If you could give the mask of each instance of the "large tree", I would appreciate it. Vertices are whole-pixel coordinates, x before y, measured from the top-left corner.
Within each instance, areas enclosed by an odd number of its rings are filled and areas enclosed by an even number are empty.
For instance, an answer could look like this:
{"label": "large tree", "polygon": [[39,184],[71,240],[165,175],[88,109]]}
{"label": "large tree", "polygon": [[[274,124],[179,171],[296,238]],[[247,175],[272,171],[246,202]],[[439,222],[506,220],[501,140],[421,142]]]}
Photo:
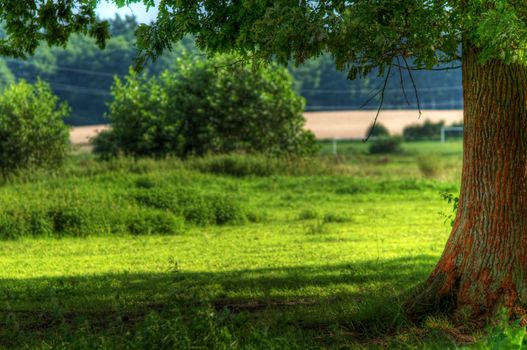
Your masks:
{"label": "large tree", "polygon": [[436,307],[448,307],[476,319],[492,316],[502,307],[508,308],[511,317],[525,317],[527,308],[527,54],[527,3],[522,0],[321,0],[160,0],[156,23],[141,26],[137,32],[140,49],[139,63],[159,55],[186,34],[192,34],[201,48],[213,52],[236,51],[255,60],[277,60],[285,64],[292,60],[299,64],[325,53],[330,53],[339,69],[348,70],[350,79],[366,75],[375,68],[387,77],[402,68],[408,73],[418,69],[433,69],[461,61],[463,80],[465,140],[461,191],[457,216],[442,257],[424,285],[406,306],[411,315],[419,316]]}
{"label": "large tree", "polygon": [[[195,35],[199,47],[212,52],[236,51],[256,61],[276,60],[286,64],[292,60],[299,64],[310,58],[329,52],[336,63],[337,68],[348,71],[350,80],[365,75],[374,69],[389,77],[396,70],[434,69],[461,60],[465,110],[464,163],[458,213],[442,257],[419,293],[406,305],[410,313],[417,316],[443,304],[476,319],[492,316],[501,306],[509,309],[511,317],[524,317],[527,306],[527,16],[526,0],[320,0],[159,0],[157,20],[153,24],[140,26],[137,32],[138,65],[158,56],[187,34]],[[65,44],[69,35],[74,32],[90,33],[103,46],[108,34],[107,24],[97,21],[93,11],[98,0],[5,0],[0,2],[0,18],[3,22],[8,36],[0,41],[0,54],[22,56],[32,52],[41,41],[51,44]],[[113,0],[119,5],[140,1],[153,6],[154,0]]]}

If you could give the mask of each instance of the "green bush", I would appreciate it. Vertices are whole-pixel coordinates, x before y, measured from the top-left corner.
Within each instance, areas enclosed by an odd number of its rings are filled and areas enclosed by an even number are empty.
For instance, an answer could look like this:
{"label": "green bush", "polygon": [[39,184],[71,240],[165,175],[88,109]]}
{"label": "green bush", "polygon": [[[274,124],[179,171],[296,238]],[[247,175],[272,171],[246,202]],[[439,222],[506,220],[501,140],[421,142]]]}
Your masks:
{"label": "green bush", "polygon": [[94,153],[99,155],[101,159],[106,160],[117,157],[119,153],[119,149],[116,142],[114,133],[110,130],[104,130],[97,134],[97,136],[90,140],[92,144]]}
{"label": "green bush", "polygon": [[417,124],[410,125],[404,128],[403,132],[403,136],[404,140],[409,141],[439,140],[440,136],[441,128],[445,125],[445,121],[440,121],[435,123],[429,120],[425,120],[423,125]]}
{"label": "green bush", "polygon": [[382,137],[370,143],[369,149],[369,153],[374,154],[384,154],[397,153],[401,152],[401,147],[402,139],[399,137]]}
{"label": "green bush", "polygon": [[213,209],[214,213],[215,224],[220,225],[228,224],[230,223],[235,224],[242,223],[246,221],[246,215],[245,211],[239,203],[235,201],[231,197],[223,195],[213,195],[208,197],[208,199],[212,204]]}
{"label": "green bush", "polygon": [[168,189],[170,188],[151,188],[149,189],[139,189],[132,193],[132,197],[139,204],[143,206],[169,211],[184,218],[187,222],[198,225],[218,225],[244,223],[247,219],[247,214],[239,202],[227,195],[209,194],[202,194],[198,191],[181,188]]}
{"label": "green bush", "polygon": [[42,167],[52,168],[62,163],[69,149],[69,129],[63,121],[69,114],[69,108],[65,103],[59,104],[59,99],[52,92],[51,88],[46,84],[40,81],[33,85],[22,81],[16,84],[9,85],[0,96],[0,172],[4,177],[8,174],[25,168]]}
{"label": "green bush", "polygon": [[128,219],[127,226],[128,232],[135,235],[142,235],[159,234],[170,235],[183,232],[184,223],[183,219],[169,212],[153,209],[143,209],[138,211]]}
{"label": "green bush", "polygon": [[220,56],[210,60],[180,59],[177,72],[164,72],[161,76],[148,79],[145,75],[139,75],[131,71],[124,82],[117,78],[112,89],[113,100],[110,105],[108,117],[112,126],[112,132],[102,134],[94,140],[95,152],[104,157],[114,156],[119,149],[124,155],[163,157],[169,155],[182,156],[237,152],[248,153],[261,153],[269,155],[313,155],[318,149],[313,134],[303,128],[305,120],[303,116],[304,100],[295,94],[291,78],[285,69],[275,66],[253,68],[241,64],[219,69],[236,59],[231,56]]}
{"label": "green bush", "polygon": [[26,224],[26,219],[25,215],[26,213],[22,210],[5,210],[0,213],[0,239],[17,239],[26,236],[28,232],[28,228]]}
{"label": "green bush", "polygon": [[167,189],[149,188],[145,188],[134,191],[132,194],[133,199],[141,205],[158,209],[167,210],[171,211],[177,214],[181,213],[180,206],[178,202],[178,193]]}
{"label": "green bush", "polygon": [[85,209],[85,206],[79,205],[80,206],[72,205],[60,205],[49,210],[48,216],[52,224],[54,234],[60,236],[76,236],[80,237],[87,236],[91,233],[89,228],[92,221]]}
{"label": "green bush", "polygon": [[379,123],[375,123],[370,126],[367,131],[366,135],[370,135],[372,137],[385,137],[390,136],[390,132],[389,131],[383,124]]}

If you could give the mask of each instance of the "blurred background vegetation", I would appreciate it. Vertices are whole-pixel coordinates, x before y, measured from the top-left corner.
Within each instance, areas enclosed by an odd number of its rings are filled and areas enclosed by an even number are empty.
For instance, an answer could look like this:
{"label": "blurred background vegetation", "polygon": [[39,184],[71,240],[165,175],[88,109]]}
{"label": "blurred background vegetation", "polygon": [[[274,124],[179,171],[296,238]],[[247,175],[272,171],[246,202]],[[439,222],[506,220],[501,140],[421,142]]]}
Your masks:
{"label": "blurred background vegetation", "polygon": [[[72,36],[66,48],[60,48],[43,46],[39,47],[34,56],[24,60],[5,58],[0,58],[0,84],[4,85],[17,79],[23,79],[31,83],[36,81],[39,77],[49,83],[56,94],[70,105],[72,110],[71,116],[66,119],[67,123],[73,125],[85,125],[105,123],[104,115],[107,111],[107,104],[111,97],[110,88],[114,81],[114,76],[123,77],[127,74],[135,56],[134,33],[137,23],[134,17],[116,17],[110,20],[112,38],[104,50],[100,50],[93,39],[77,35]],[[291,65],[289,70],[293,77],[295,92],[307,99],[306,110],[310,111],[325,110],[344,110],[357,109],[372,96],[383,82],[374,72],[364,79],[349,81],[345,72],[340,72],[335,69],[331,56],[322,56],[299,67]],[[425,109],[462,109],[461,86],[461,75],[459,69],[449,71],[417,71],[412,74],[418,89],[421,107]],[[390,80],[385,95],[384,107],[388,109],[416,109],[417,105],[413,85],[408,75],[400,76],[395,73]],[[193,38],[187,37],[153,63],[148,65],[147,70],[148,75],[157,75],[166,70],[175,70],[177,58],[184,54],[203,58],[203,54],[195,49]],[[374,98],[364,108],[374,110],[377,106],[378,99]]]}

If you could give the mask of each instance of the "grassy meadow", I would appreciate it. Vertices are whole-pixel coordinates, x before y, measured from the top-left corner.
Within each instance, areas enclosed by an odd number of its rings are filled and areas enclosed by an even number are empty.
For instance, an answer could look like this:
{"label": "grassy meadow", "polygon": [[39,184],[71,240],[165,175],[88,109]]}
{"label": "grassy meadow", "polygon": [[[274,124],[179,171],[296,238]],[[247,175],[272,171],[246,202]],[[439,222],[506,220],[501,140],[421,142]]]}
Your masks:
{"label": "grassy meadow", "polygon": [[463,332],[439,316],[427,318],[421,325],[409,322],[398,307],[402,297],[426,277],[438,259],[448,236],[452,208],[440,194],[459,192],[462,142],[406,143],[398,155],[369,155],[363,143],[339,143],[339,155],[331,157],[331,143],[324,143],[319,158],[307,160],[275,160],[237,155],[181,160],[176,159],[99,162],[84,154],[73,156],[64,168],[50,173],[24,173],[4,180],[0,190],[0,343],[1,348],[74,349],[311,349],[452,348],[463,345]]}

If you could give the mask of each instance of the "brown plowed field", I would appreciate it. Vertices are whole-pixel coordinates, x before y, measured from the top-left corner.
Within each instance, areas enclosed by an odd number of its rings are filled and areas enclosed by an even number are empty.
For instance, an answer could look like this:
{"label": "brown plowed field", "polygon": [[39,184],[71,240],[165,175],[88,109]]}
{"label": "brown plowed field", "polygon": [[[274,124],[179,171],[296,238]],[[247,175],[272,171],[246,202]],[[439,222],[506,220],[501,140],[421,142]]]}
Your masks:
{"label": "brown plowed field", "polygon": [[[318,139],[359,139],[364,137],[367,130],[373,121],[377,111],[333,111],[331,112],[307,112],[304,114],[306,118],[306,128],[314,132]],[[381,112],[378,121],[388,128],[392,134],[401,134],[404,127],[408,125],[417,123],[421,124],[428,119],[434,121],[444,120],[447,124],[462,121],[463,117],[463,110],[424,110],[420,118],[417,110],[386,110]],[[106,125],[95,125],[73,128],[71,132],[71,141],[73,144],[84,145],[88,144],[90,138],[94,136],[99,132],[108,128]]]}

